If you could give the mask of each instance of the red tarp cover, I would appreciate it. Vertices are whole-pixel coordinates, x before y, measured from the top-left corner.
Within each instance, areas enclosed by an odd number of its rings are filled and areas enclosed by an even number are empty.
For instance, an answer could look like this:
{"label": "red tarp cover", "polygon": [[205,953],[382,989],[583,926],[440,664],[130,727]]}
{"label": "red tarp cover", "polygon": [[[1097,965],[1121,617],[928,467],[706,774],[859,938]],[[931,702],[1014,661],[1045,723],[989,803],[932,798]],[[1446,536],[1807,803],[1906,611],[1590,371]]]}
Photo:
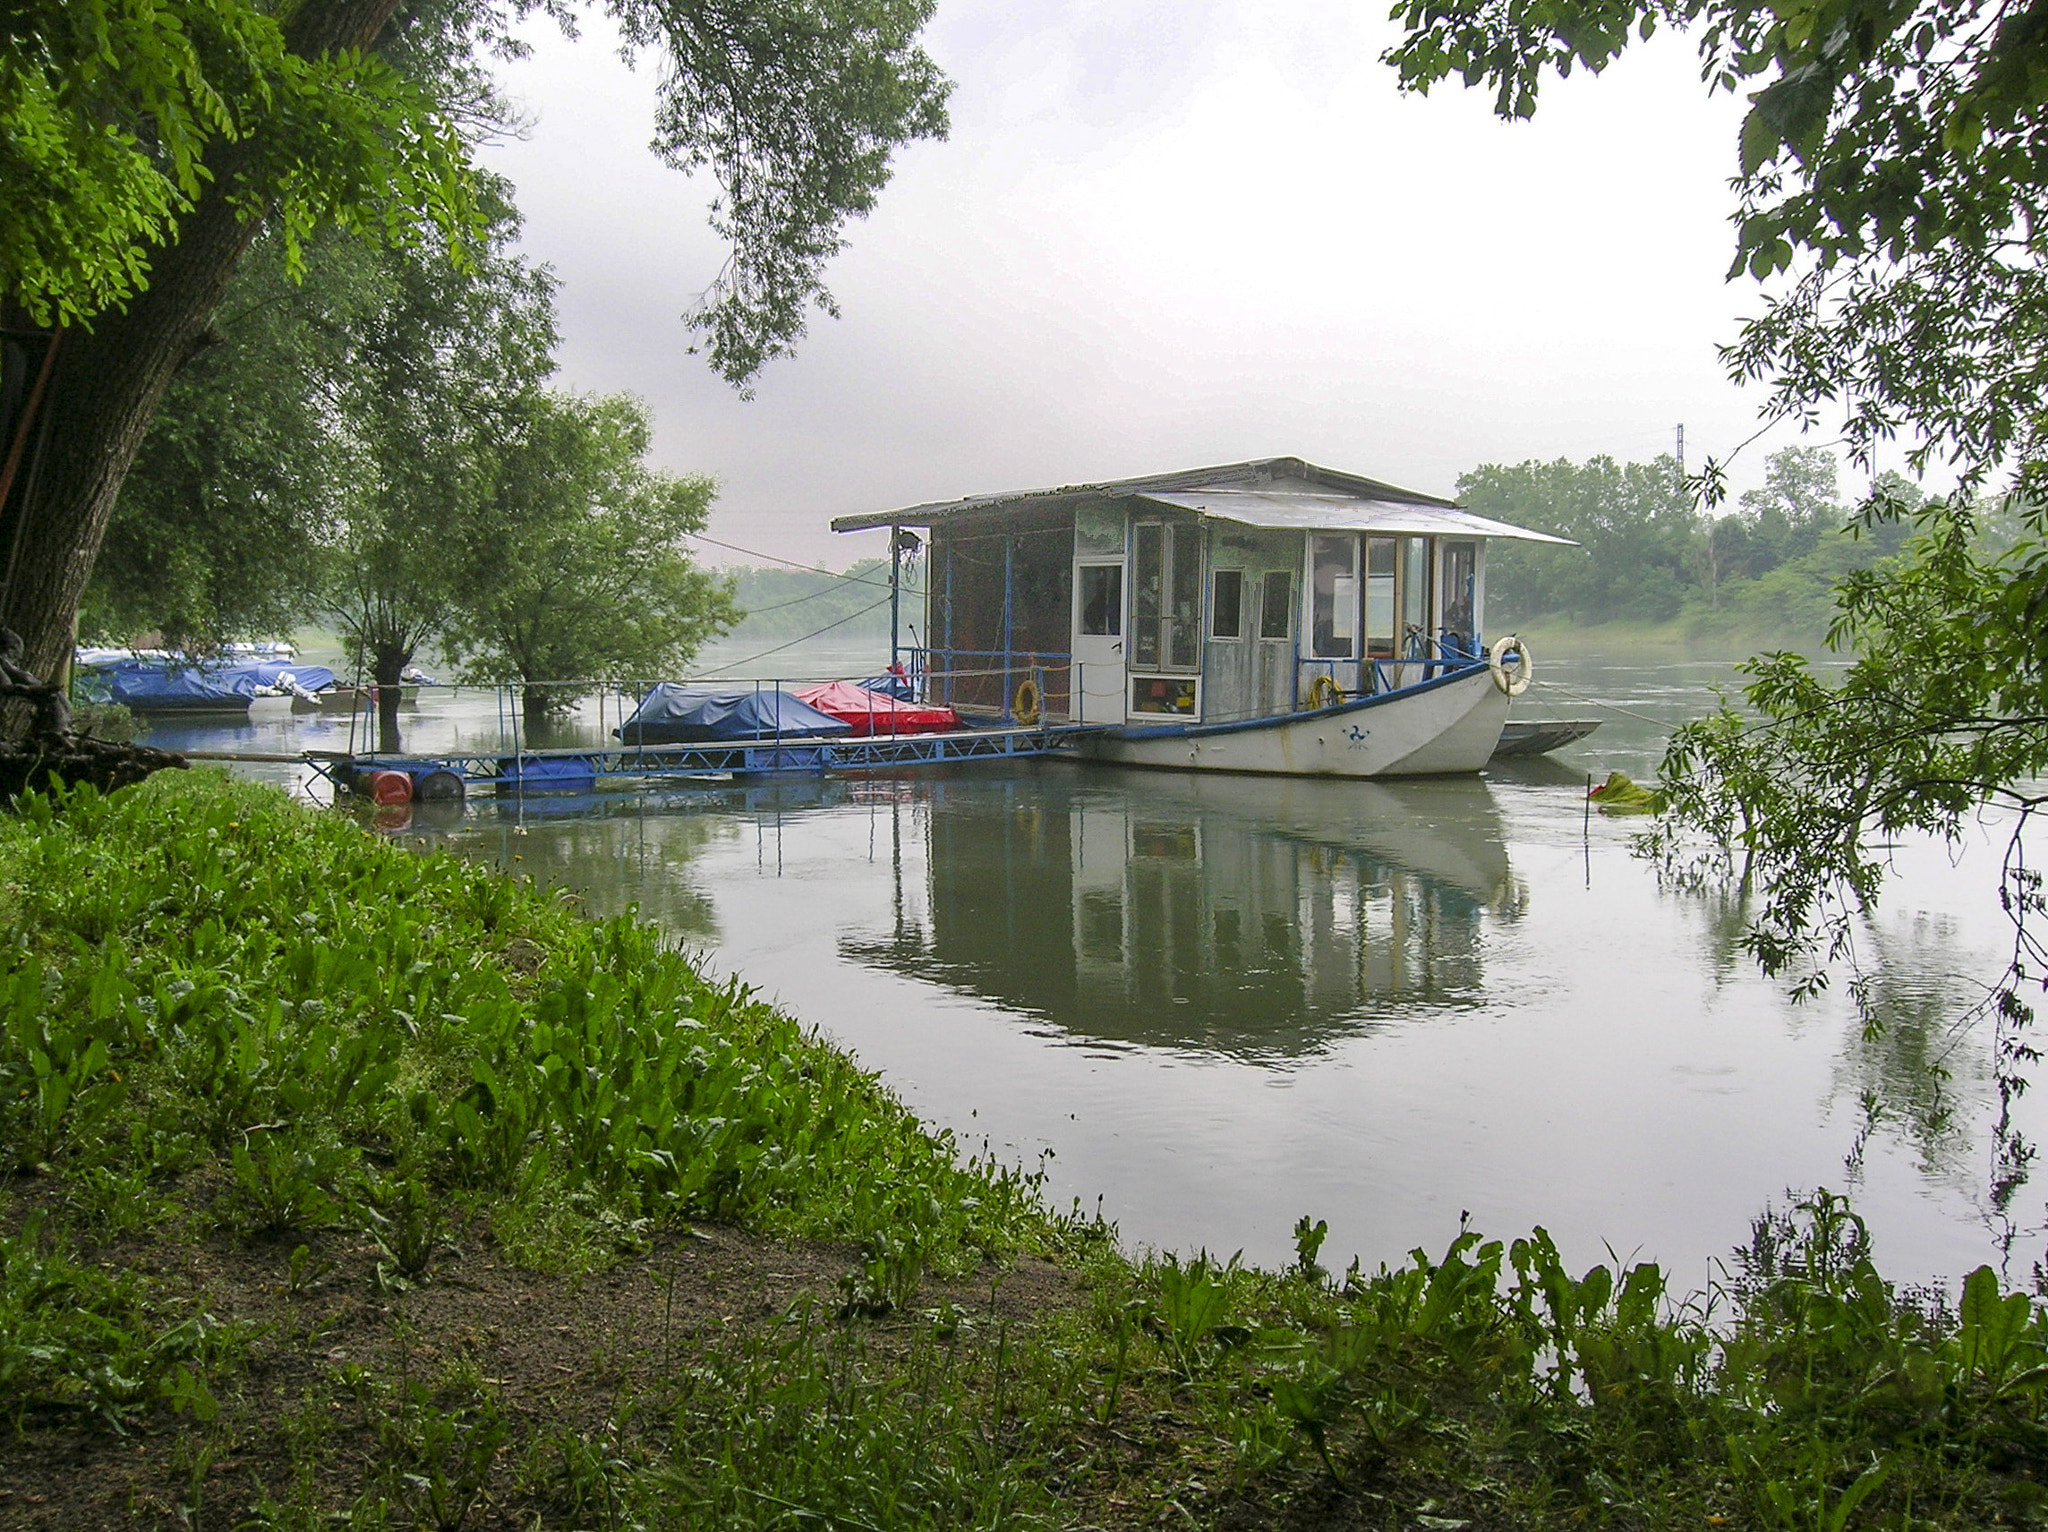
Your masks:
{"label": "red tarp cover", "polygon": [[960,728],[958,714],[951,708],[901,701],[863,688],[851,682],[834,680],[798,690],[793,694],[807,705],[851,725],[854,736],[927,733]]}

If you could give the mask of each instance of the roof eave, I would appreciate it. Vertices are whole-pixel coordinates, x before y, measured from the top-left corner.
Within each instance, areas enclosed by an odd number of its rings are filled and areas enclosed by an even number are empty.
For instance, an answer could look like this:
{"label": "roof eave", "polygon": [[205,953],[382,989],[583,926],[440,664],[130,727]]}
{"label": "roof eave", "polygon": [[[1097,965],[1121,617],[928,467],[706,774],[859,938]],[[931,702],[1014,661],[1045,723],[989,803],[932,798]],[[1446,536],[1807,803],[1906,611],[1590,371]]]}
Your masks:
{"label": "roof eave", "polygon": [[834,532],[853,532],[895,526],[926,526],[961,515],[998,512],[1020,507],[1056,504],[1061,500],[1138,495],[1151,491],[1218,489],[1254,483],[1283,471],[1369,498],[1451,509],[1458,508],[1455,500],[1429,495],[1380,481],[1327,469],[1295,457],[1279,457],[1133,478],[967,497],[958,500],[925,503],[887,512],[861,513],[834,518],[830,524]]}

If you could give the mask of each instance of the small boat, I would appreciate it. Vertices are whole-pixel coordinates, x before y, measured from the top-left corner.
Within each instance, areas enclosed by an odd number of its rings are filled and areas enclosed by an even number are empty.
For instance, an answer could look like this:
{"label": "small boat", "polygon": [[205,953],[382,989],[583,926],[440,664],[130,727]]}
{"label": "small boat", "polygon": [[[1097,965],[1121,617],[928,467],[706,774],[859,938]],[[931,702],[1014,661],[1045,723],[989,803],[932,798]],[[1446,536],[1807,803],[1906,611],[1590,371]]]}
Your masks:
{"label": "small boat", "polygon": [[1494,759],[1540,755],[1586,737],[1599,727],[1599,720],[1510,720],[1505,723],[1492,753]]}
{"label": "small boat", "polygon": [[324,667],[233,657],[196,664],[181,663],[181,657],[147,658],[132,656],[91,665],[103,682],[107,699],[139,712],[154,713],[246,714],[255,698],[291,695],[295,702],[334,681],[333,673]]}
{"label": "small boat", "polygon": [[846,681],[831,681],[799,689],[792,694],[800,701],[849,725],[855,737],[933,733],[960,729],[962,720],[954,709],[904,700],[869,686]]}
{"label": "small boat", "polygon": [[612,732],[624,743],[649,745],[707,743],[785,738],[812,739],[851,735],[854,726],[806,704],[793,694],[777,689],[716,689],[666,682],[656,684],[642,697],[634,713]]}
{"label": "small boat", "polygon": [[109,672],[109,700],[139,713],[213,714],[246,714],[258,692],[254,682],[210,674],[195,666],[172,667],[146,662],[137,665],[118,667]]}
{"label": "small boat", "polygon": [[1058,728],[1073,752],[1087,759],[1150,767],[1353,778],[1476,772],[1493,756],[1512,699],[1528,687],[1533,663],[1519,638],[1484,634],[1486,547],[1497,538],[1561,544],[1567,540],[1476,515],[1444,499],[1286,457],[1176,473],[981,496],[833,520],[834,531],[891,529],[893,568],[906,548],[927,547],[927,647],[909,651],[926,700],[983,720]]}

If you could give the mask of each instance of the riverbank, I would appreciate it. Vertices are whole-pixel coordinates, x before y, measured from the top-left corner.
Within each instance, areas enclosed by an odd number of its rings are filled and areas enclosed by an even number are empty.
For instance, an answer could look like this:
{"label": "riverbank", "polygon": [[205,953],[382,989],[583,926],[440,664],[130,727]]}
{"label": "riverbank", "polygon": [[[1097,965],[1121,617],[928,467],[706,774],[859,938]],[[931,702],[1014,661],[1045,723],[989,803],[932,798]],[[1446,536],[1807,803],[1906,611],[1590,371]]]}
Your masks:
{"label": "riverbank", "polygon": [[263,789],[173,773],[128,793],[0,819],[0,1149],[0,1255],[0,1523],[12,1525],[773,1526],[1810,1526],[1973,1526],[2031,1515],[2048,1452],[2048,1346],[2034,1309],[1979,1277],[1958,1314],[1889,1292],[1832,1201],[1766,1226],[1707,1311],[1682,1308],[1652,1267],[1567,1276],[1540,1235],[1505,1247],[1460,1235],[1447,1254],[1378,1274],[1321,1272],[1318,1230],[1304,1221],[1293,1271],[1125,1256],[1106,1227],[1044,1208],[1034,1179],[927,1133],[875,1080],[734,985],[709,985],[643,926],[587,919],[565,900],[446,856],[413,854]]}

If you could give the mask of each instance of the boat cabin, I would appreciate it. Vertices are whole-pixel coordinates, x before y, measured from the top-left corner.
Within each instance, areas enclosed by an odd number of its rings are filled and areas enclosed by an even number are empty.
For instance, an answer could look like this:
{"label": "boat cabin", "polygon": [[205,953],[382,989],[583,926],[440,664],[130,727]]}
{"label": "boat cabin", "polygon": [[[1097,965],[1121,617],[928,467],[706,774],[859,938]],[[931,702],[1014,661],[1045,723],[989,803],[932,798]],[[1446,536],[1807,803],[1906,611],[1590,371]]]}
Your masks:
{"label": "boat cabin", "polygon": [[909,651],[933,701],[982,714],[1093,724],[1159,721],[1216,724],[1284,714],[1333,700],[1399,690],[1484,658],[1486,549],[1490,538],[1567,541],[1470,514],[1449,501],[1288,457],[1148,477],[979,497],[835,519],[837,532],[890,527],[896,556],[924,540],[928,557],[926,629]]}

